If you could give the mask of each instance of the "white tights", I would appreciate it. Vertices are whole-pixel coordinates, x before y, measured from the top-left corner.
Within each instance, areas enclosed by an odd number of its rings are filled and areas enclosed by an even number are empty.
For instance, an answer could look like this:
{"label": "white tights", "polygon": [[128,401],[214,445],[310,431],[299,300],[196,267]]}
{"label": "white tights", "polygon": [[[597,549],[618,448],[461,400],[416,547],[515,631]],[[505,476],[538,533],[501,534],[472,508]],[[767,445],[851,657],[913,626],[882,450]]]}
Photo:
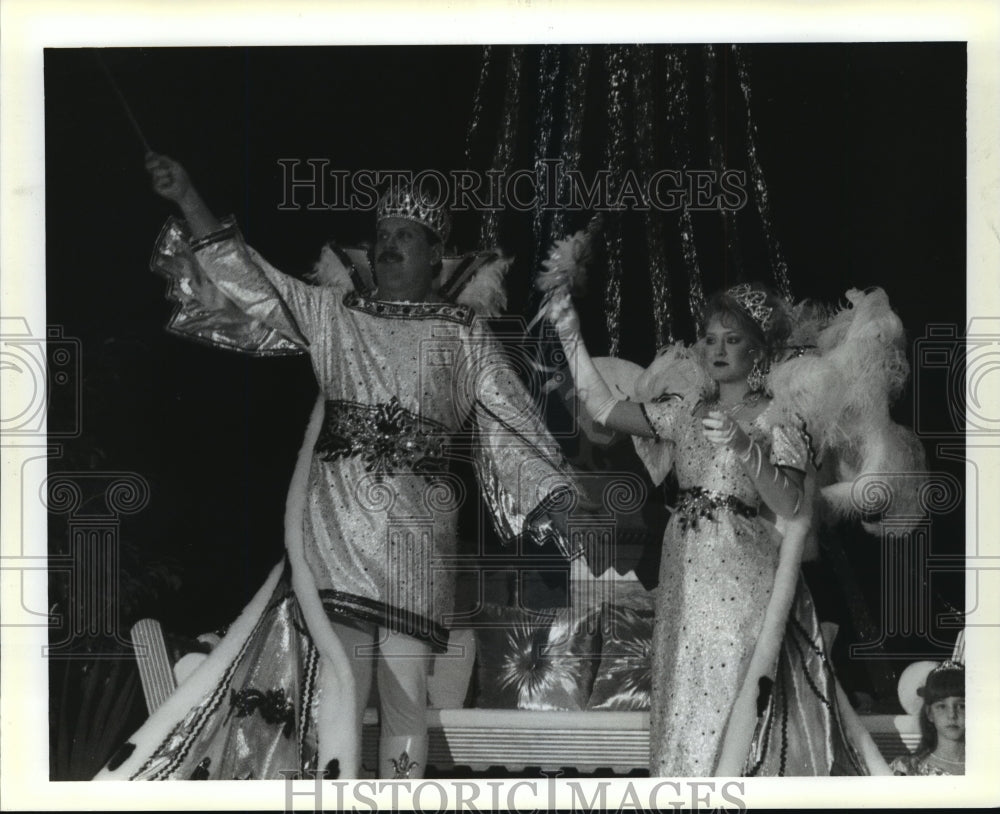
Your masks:
{"label": "white tights", "polygon": [[361,722],[370,693],[374,661],[377,671],[380,729],[378,776],[386,778],[400,777],[418,778],[423,776],[427,757],[427,682],[431,653],[428,643],[383,627],[359,623],[335,623],[333,627],[348,655],[356,684],[357,720]]}

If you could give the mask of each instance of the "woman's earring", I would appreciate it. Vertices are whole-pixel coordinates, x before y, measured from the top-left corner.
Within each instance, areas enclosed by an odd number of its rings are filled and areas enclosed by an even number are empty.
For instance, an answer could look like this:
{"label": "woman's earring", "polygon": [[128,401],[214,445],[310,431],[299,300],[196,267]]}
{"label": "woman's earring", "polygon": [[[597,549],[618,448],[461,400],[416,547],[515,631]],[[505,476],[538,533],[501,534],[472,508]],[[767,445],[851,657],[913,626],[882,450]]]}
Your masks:
{"label": "woman's earring", "polygon": [[753,365],[750,372],[747,377],[747,382],[749,389],[753,392],[761,391],[764,387],[764,379],[765,373],[759,357],[754,359]]}

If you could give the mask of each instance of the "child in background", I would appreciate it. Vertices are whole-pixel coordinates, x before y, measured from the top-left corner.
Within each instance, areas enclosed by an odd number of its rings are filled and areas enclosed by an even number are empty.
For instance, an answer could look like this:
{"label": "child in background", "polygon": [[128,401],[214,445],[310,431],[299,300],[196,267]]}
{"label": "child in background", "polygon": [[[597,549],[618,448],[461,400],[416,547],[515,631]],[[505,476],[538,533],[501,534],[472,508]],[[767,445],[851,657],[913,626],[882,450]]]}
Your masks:
{"label": "child in background", "polygon": [[929,673],[925,685],[917,691],[923,700],[919,721],[922,735],[919,747],[915,753],[893,760],[891,767],[895,775],[965,775],[965,677],[963,664],[951,661],[945,661]]}

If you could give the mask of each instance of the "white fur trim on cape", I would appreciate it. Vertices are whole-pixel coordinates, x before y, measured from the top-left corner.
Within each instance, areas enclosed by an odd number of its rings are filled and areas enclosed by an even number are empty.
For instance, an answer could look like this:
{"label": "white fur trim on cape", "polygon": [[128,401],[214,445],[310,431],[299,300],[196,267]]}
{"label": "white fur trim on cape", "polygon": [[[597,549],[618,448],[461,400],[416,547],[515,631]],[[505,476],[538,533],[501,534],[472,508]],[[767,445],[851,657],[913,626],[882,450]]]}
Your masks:
{"label": "white fur trim on cape", "polygon": [[749,753],[757,720],[756,707],[759,677],[773,675],[798,583],[804,546],[812,518],[812,509],[815,487],[806,477],[806,490],[799,515],[792,519],[779,518],[780,526],[775,528],[781,536],[779,560],[770,597],[764,617],[764,621],[739,692],[734,702],[728,721],[716,772],[716,776],[740,776]]}
{"label": "white fur trim on cape", "polygon": [[[800,569],[812,522],[816,496],[816,486],[813,476],[807,475],[801,513],[794,518],[778,518],[775,528],[781,547],[772,592],[764,616],[764,621],[739,692],[731,710],[723,740],[715,776],[738,776],[742,774],[751,746],[757,722],[757,703],[760,677],[767,676],[773,678],[801,576]],[[871,736],[857,717],[838,681],[834,680],[838,700],[837,709],[847,737],[862,759],[869,774],[891,774]]]}
{"label": "white fur trim on cape", "polygon": [[314,446],[319,434],[324,416],[325,398],[320,394],[313,409],[293,475],[286,503],[285,527],[286,547],[292,571],[292,584],[308,629],[321,656],[319,675],[319,691],[317,699],[318,767],[323,768],[331,758],[339,760],[341,779],[354,779],[359,776],[361,722],[357,720],[356,687],[345,649],[333,630],[322,604],[313,578],[304,557],[303,522],[309,474]]}
{"label": "white fur trim on cape", "polygon": [[95,780],[126,780],[140,768],[167,737],[180,720],[209,693],[215,689],[232,663],[238,656],[264,611],[284,568],[284,563],[278,563],[272,570],[262,586],[231,625],[227,634],[220,643],[176,691],[159,706],[129,740],[137,747],[128,758],[112,772],[105,767],[95,776]]}
{"label": "white fur trim on cape", "polygon": [[[309,632],[321,656],[317,698],[318,766],[323,768],[332,757],[339,760],[341,779],[357,779],[360,769],[360,722],[356,720],[355,683],[344,648],[328,621],[303,553],[303,514],[312,452],[323,420],[324,400],[320,395],[313,410],[294,472],[286,503],[285,528],[287,552],[292,571],[292,585]],[[114,772],[103,769],[94,779],[125,779],[139,769],[180,720],[216,686],[241,650],[264,611],[284,568],[284,563],[279,563],[230,628],[226,636],[191,675],[149,718],[130,740],[137,748]]]}

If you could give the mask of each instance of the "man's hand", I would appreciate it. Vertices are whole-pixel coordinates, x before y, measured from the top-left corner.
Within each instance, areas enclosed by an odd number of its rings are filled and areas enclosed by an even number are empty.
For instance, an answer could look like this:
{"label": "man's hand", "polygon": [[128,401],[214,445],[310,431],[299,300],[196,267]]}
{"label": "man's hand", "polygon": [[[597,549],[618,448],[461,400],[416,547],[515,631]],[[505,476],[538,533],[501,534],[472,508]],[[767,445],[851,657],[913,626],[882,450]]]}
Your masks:
{"label": "man's hand", "polygon": [[145,156],[145,168],[150,174],[153,190],[158,194],[168,200],[172,201],[180,206],[191,196],[193,189],[189,175],[183,166],[178,162],[164,155],[151,152]]}
{"label": "man's hand", "polygon": [[540,544],[551,543],[565,555],[565,547],[569,542],[568,518],[574,503],[574,494],[568,487],[562,486],[555,489],[537,506],[531,511],[526,519],[525,530]]}

